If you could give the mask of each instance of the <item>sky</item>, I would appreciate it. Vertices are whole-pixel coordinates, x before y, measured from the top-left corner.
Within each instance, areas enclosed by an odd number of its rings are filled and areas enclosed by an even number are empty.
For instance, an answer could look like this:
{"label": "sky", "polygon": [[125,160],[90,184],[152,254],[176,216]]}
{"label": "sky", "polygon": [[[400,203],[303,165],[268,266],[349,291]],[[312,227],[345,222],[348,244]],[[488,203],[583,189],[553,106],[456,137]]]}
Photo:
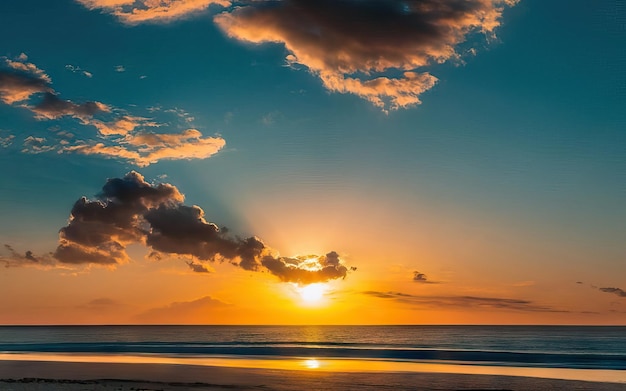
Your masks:
{"label": "sky", "polygon": [[0,3],[0,164],[3,174],[0,189],[0,324],[626,324],[626,98],[626,4],[620,0],[549,2],[538,0],[25,0]]}

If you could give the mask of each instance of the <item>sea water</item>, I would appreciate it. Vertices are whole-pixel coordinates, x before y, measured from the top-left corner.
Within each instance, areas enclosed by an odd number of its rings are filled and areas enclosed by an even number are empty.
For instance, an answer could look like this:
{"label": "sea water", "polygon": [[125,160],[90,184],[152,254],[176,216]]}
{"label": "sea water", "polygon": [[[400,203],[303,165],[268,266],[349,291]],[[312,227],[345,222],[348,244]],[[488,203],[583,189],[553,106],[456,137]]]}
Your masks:
{"label": "sea water", "polygon": [[408,364],[463,366],[467,368],[521,368],[581,370],[585,373],[616,373],[626,381],[626,359],[626,327],[616,326],[151,326],[0,326],[0,352],[3,358],[24,355],[112,357],[165,358],[183,360],[217,359],[238,360],[248,363],[258,361],[302,360],[310,368],[316,368],[320,361],[367,363],[363,368],[374,367],[371,363],[387,363],[386,368],[412,368]]}

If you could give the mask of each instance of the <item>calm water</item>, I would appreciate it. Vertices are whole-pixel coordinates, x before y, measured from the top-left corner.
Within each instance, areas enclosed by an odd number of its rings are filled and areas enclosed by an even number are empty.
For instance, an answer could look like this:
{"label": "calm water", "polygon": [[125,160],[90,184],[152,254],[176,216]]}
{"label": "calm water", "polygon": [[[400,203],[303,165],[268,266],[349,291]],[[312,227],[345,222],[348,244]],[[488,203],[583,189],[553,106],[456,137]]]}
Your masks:
{"label": "calm water", "polygon": [[626,327],[530,326],[49,326],[0,326],[0,353],[65,353],[88,354],[143,354],[172,357],[213,357],[277,359],[306,357],[363,359],[397,361],[455,363],[492,366],[626,370]]}

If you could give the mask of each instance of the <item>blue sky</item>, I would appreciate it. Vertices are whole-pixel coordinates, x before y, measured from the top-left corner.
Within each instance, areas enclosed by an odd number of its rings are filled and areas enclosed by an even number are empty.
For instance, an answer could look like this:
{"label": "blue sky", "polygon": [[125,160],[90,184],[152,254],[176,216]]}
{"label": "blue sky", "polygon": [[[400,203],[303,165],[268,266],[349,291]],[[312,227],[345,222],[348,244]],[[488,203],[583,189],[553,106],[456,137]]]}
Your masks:
{"label": "blue sky", "polygon": [[[349,33],[336,43],[325,32],[346,33],[338,26],[320,24],[321,52],[307,40],[297,41],[296,27],[254,24],[256,12],[294,12],[296,0],[205,6],[168,20],[125,21],[130,8],[103,7],[104,0],[27,1],[0,4],[0,32],[4,71],[17,71],[10,63],[30,64],[47,76],[56,98],[76,103],[99,102],[106,107],[93,115],[37,113],[37,94],[24,101],[0,105],[0,164],[6,169],[0,193],[0,240],[20,254],[30,250],[37,254],[53,253],[74,202],[82,196],[95,197],[108,178],[120,178],[135,169],[151,183],[168,182],[185,194],[185,204],[201,206],[207,218],[243,237],[255,235],[283,255],[338,253],[359,271],[347,275],[349,289],[400,290],[409,294],[477,294],[526,299],[568,312],[548,322],[624,323],[624,298],[596,288],[625,288],[626,176],[625,98],[626,68],[623,4],[610,1],[539,2],[474,1],[497,13],[498,25],[485,35],[486,21],[463,35],[463,42],[450,41],[459,55],[408,68],[412,48],[430,53],[419,39],[385,29],[390,42],[379,44],[381,57],[397,65],[377,70],[353,53]],[[402,81],[404,71],[427,72],[438,80],[433,86],[411,96],[410,104],[376,103],[377,96],[337,91],[322,82],[324,75],[363,82],[379,77]],[[110,142],[145,154],[175,147],[167,141],[135,145],[129,135],[163,134],[179,136],[190,128],[199,133],[176,143],[182,149],[200,143],[198,155],[132,160],[64,148]],[[94,121],[110,126],[124,116],[137,122],[132,132],[110,136],[97,131]],[[326,24],[337,6],[363,7],[355,2],[328,2],[308,10]],[[415,269],[442,283],[426,291],[411,281]],[[256,43],[249,41],[260,34],[275,34],[290,42]],[[223,15],[243,18],[243,33],[230,24],[215,23]],[[328,50],[339,46],[350,58],[338,66]],[[380,0],[374,6],[417,3]],[[6,251],[5,264],[23,266]],[[139,251],[132,250],[133,262],[146,262]],[[149,2],[139,1],[131,6],[150,10]],[[194,301],[197,297],[172,297],[172,301]],[[542,322],[532,314],[517,320]],[[1,271],[4,279],[21,266]],[[74,268],[91,268],[90,262],[78,262]],[[112,271],[123,277],[124,264]],[[403,322],[410,322],[410,315],[396,315]],[[454,317],[442,314],[437,318],[444,322]],[[510,287],[526,283],[524,292]],[[179,0],[162,2],[173,8]],[[44,272],[57,276],[51,265]]]}

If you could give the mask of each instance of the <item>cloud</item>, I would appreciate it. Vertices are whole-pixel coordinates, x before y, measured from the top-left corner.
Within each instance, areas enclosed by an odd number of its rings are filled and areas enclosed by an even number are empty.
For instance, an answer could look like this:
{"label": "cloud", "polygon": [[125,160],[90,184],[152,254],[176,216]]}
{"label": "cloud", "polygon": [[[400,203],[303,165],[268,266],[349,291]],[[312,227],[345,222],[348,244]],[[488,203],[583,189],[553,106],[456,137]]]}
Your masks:
{"label": "cloud", "polygon": [[[80,125],[95,127],[99,134],[89,138],[88,132],[80,132],[81,137],[64,137],[62,132],[57,133],[57,140],[52,140],[40,135],[31,135],[24,140],[22,153],[40,153],[55,150],[59,153],[79,153],[85,155],[97,155],[107,158],[124,159],[140,167],[144,167],[162,160],[175,160],[206,159],[220,151],[225,145],[225,140],[220,137],[204,137],[199,130],[191,128],[178,132],[167,132],[166,126],[172,122],[160,122],[153,119],[129,113],[98,101],[89,101],[81,103],[61,99],[56,91],[50,86],[51,81],[45,72],[32,63],[27,63],[27,55],[21,55],[16,59],[0,58],[4,66],[0,66],[0,100],[6,104],[13,105],[28,109],[40,120],[56,120],[66,116],[78,119]],[[182,109],[153,109],[152,113],[161,116],[173,116],[176,121],[189,128],[194,118]],[[7,147],[11,144],[14,136],[0,138],[0,146]],[[162,133],[147,130],[165,127]],[[67,64],[69,70],[76,71],[81,69]]]}
{"label": "cloud", "polygon": [[15,135],[9,134],[5,136],[2,136],[2,133],[4,133],[4,131],[0,129],[0,147],[5,148],[7,148],[12,145],[14,138],[15,140]]}
{"label": "cloud", "polygon": [[40,137],[29,136],[24,139],[22,152],[24,153],[37,154],[50,151],[55,149],[55,147],[51,145],[46,145],[46,138]]}
{"label": "cloud", "polygon": [[121,65],[118,65],[114,67],[115,71],[121,73],[121,72],[125,72],[126,71],[125,67]]}
{"label": "cloud", "polygon": [[491,36],[500,24],[503,8],[516,4],[517,0],[410,0],[400,1],[378,0],[269,0],[246,2],[240,6],[213,17],[217,24],[229,37],[256,44],[269,43],[283,44],[288,52],[286,62],[293,67],[304,67],[319,78],[329,91],[356,94],[384,110],[403,108],[420,103],[419,96],[434,86],[438,79],[422,68],[460,58],[460,47],[465,46],[472,35],[479,33]]}
{"label": "cloud", "polygon": [[104,136],[120,135],[124,135],[128,134],[141,126],[157,126],[159,125],[147,119],[147,118],[125,115],[124,115],[110,122],[97,121],[93,121],[92,125],[96,127],[100,134]]}
{"label": "cloud", "polygon": [[228,230],[222,229],[205,219],[204,211],[198,206],[183,205],[184,197],[176,187],[163,183],[155,185],[148,183],[141,174],[132,171],[122,178],[108,179],[97,199],[93,201],[83,197],[76,202],[71,212],[68,224],[60,230],[59,245],[53,256],[61,263],[115,265],[130,261],[125,249],[129,244],[140,243],[150,247],[155,257],[161,254],[190,255],[197,260],[188,265],[195,271],[202,271],[202,262],[227,261],[232,264],[250,271],[268,272],[278,277],[281,281],[307,284],[346,277],[348,270],[335,251],[322,256],[281,257],[260,239],[254,236],[243,239],[229,234]]}
{"label": "cloud", "polygon": [[89,9],[100,9],[117,17],[121,22],[132,25],[147,22],[169,22],[190,16],[196,13],[204,11],[211,5],[218,5],[224,7],[230,6],[231,2],[227,0],[76,0]]}
{"label": "cloud", "polygon": [[536,312],[567,312],[549,307],[537,305],[530,301],[519,299],[501,298],[470,296],[435,296],[415,295],[397,292],[364,291],[363,294],[381,299],[392,300],[402,303],[422,307],[430,307],[434,308],[449,307],[484,309],[497,309]]}
{"label": "cloud", "polygon": [[418,271],[414,271],[413,274],[413,281],[418,283],[429,284],[437,284],[438,282],[428,280],[427,276],[425,274],[421,273]]}
{"label": "cloud", "polygon": [[[294,69],[304,68],[319,78],[326,89],[333,92],[354,94],[369,101],[386,112],[419,104],[421,95],[432,88],[439,80],[426,68],[449,61],[461,62],[462,54],[476,55],[477,50],[470,45],[476,34],[492,38],[496,29],[500,26],[504,9],[515,5],[519,0],[315,0],[264,0],[232,2],[228,0],[75,0],[90,9],[98,9],[116,16],[123,23],[132,25],[145,22],[168,22],[202,12],[214,4],[227,8],[214,17],[214,22],[231,38],[254,44],[274,43],[284,45],[288,53],[285,59],[287,64]],[[123,71],[123,67],[118,66],[117,71]]]}
{"label": "cloud", "polygon": [[125,305],[115,300],[108,298],[102,297],[104,298],[100,298],[94,299],[82,305],[78,306],[78,308],[87,310],[100,311],[114,310]]}
{"label": "cloud", "polygon": [[229,308],[231,305],[210,296],[206,296],[196,300],[184,302],[174,302],[166,306],[151,309],[142,313],[137,316],[137,320],[148,323],[172,324],[193,323],[202,321],[210,314],[216,310]]}
{"label": "cloud", "polygon": [[261,261],[262,266],[266,268],[273,274],[279,277],[281,281],[307,284],[346,277],[348,270],[341,262],[337,253],[333,251],[321,257],[314,256],[290,258],[276,257],[269,255],[263,257]]}
{"label": "cloud", "polygon": [[35,64],[28,62],[28,57],[25,53],[21,53],[18,57],[12,60],[12,59],[5,57],[2,58],[6,66],[16,71],[22,72],[26,74],[31,74],[44,81],[50,84],[51,80],[50,77],[41,69],[36,66]]}
{"label": "cloud", "polygon": [[73,73],[77,73],[82,75],[88,78],[92,78],[93,76],[94,75],[90,72],[82,69],[80,67],[69,64],[65,66],[65,68]]}
{"label": "cloud", "polygon": [[193,262],[186,262],[186,263],[193,272],[200,273],[210,273],[210,271],[206,266],[199,263],[196,263],[192,261]]}
{"label": "cloud", "polygon": [[34,73],[16,72],[14,67],[10,66],[10,61],[5,59],[5,64],[9,65],[9,69],[0,69],[0,100],[6,104],[10,105],[28,100],[32,96],[38,93],[50,92],[53,91],[49,84],[49,80],[42,76]]}
{"label": "cloud", "polygon": [[271,126],[275,124],[277,120],[281,118],[282,114],[278,111],[275,111],[268,113],[261,117],[260,121],[263,125],[267,126]]}
{"label": "cloud", "polygon": [[[108,106],[100,102],[92,101],[77,103],[59,98],[58,93],[50,86],[51,78],[35,65],[26,61],[27,55],[21,56],[14,60],[4,57],[0,58],[3,65],[0,69],[0,98],[5,104],[12,105],[18,103],[23,107],[32,111],[38,119],[55,119],[65,116],[71,116],[82,120],[86,122],[97,113],[111,111]],[[38,102],[30,102],[36,96],[40,98]]]}
{"label": "cloud", "polygon": [[78,104],[68,100],[61,100],[58,95],[51,92],[45,92],[41,101],[33,106],[26,106],[36,114],[38,119],[56,119],[65,116],[71,116],[82,120],[88,123],[90,118],[98,113],[110,111],[110,107],[100,102],[94,101],[90,101]]}
{"label": "cloud", "polygon": [[626,291],[620,288],[608,287],[600,287],[599,290],[606,293],[611,293],[616,295],[620,297],[626,297]]}
{"label": "cloud", "polygon": [[127,262],[129,258],[125,251],[126,245],[136,242],[141,242],[146,233],[141,225],[140,216],[147,212],[150,208],[162,204],[182,202],[183,196],[175,187],[165,184],[154,186],[147,183],[141,175],[135,172],[131,172],[121,179],[117,178],[108,180],[104,186],[98,200],[89,202],[84,196],[73,205],[68,225],[60,229],[60,242],[53,256],[61,262],[78,264],[89,263],[111,265]]}
{"label": "cloud", "polygon": [[528,287],[533,286],[537,283],[536,282],[531,280],[526,280],[528,281],[520,281],[512,284],[513,287]]}
{"label": "cloud", "polygon": [[75,152],[87,155],[99,155],[109,158],[123,158],[140,167],[144,167],[162,160],[179,160],[206,159],[219,152],[225,145],[225,140],[220,137],[207,137],[203,138],[201,133],[195,129],[188,129],[180,133],[174,134],[139,133],[128,137],[121,141],[121,145],[108,145],[104,143],[82,144],[69,146],[62,148],[62,152]]}
{"label": "cloud", "polygon": [[39,266],[48,266],[53,264],[54,260],[49,255],[41,256],[35,256],[32,251],[28,250],[23,253],[18,253],[10,244],[4,244],[3,248],[5,253],[9,255],[4,255],[0,251],[0,264],[2,264],[6,267]]}

